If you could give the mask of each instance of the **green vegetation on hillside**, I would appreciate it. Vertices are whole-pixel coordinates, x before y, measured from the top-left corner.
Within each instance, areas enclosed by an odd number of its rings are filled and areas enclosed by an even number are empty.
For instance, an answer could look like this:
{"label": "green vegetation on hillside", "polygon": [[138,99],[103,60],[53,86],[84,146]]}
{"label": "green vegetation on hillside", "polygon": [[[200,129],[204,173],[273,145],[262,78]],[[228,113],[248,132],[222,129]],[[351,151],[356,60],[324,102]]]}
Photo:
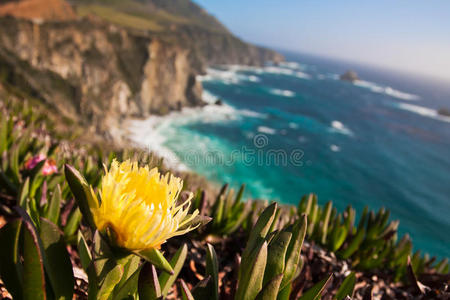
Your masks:
{"label": "green vegetation on hillside", "polygon": [[123,26],[142,30],[146,30],[158,32],[162,31],[173,30],[173,26],[183,26],[187,25],[199,27],[203,30],[222,33],[228,33],[225,27],[216,19],[194,3],[188,0],[177,0],[165,1],[151,0],[147,1],[131,0],[75,0],[77,14],[81,16],[93,14],[113,23]]}
{"label": "green vegetation on hillside", "polygon": [[156,22],[153,18],[144,18],[137,16],[135,16],[121,12],[113,8],[94,4],[95,5],[81,5],[77,7],[77,11],[78,15],[83,16],[87,15],[92,14],[96,15],[106,20],[119,25],[138,29],[142,30],[157,31],[162,31],[163,27]]}

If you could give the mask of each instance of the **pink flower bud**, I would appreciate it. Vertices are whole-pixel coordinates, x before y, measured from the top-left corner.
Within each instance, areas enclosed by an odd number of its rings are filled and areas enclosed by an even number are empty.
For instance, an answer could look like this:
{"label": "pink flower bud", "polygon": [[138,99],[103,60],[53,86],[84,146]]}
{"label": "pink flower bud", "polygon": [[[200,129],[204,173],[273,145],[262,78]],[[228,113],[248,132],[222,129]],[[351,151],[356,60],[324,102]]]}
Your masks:
{"label": "pink flower bud", "polygon": [[25,163],[25,167],[27,170],[31,170],[35,168],[37,165],[37,164],[46,159],[45,155],[41,154],[40,154],[28,159]]}
{"label": "pink flower bud", "polygon": [[56,162],[52,159],[47,159],[45,163],[43,168],[42,173],[45,176],[50,175],[54,173],[58,172],[57,165],[56,167]]}

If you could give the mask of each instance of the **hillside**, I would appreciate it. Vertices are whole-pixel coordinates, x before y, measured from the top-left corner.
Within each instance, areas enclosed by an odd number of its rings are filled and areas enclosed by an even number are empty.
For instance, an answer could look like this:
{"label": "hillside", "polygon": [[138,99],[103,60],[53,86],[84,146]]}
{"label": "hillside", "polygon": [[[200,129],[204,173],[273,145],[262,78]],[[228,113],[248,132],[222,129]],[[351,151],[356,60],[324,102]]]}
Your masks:
{"label": "hillside", "polygon": [[191,25],[199,27],[204,30],[231,34],[217,19],[192,1],[186,0],[126,0],[122,1],[112,0],[76,0],[72,2],[80,15],[85,15],[90,13],[95,14],[112,22],[128,26],[133,28],[153,30],[154,31],[166,31],[175,26]]}
{"label": "hillside", "polygon": [[[41,0],[8,1],[0,6],[0,34],[0,52],[1,80],[8,88],[25,92],[55,108],[66,117],[109,139],[120,140],[121,121],[131,117],[145,117],[151,114],[162,114],[188,106],[202,105],[202,85],[196,79],[197,75],[203,74],[208,65],[219,64],[235,64],[262,65],[266,60],[281,61],[282,56],[273,51],[247,44],[234,36],[218,21],[193,2],[186,0],[156,1],[80,0],[71,2],[72,6],[60,0],[45,1]],[[30,15],[18,13],[10,14],[11,6],[21,7],[21,11],[34,11]],[[69,16],[60,7],[68,8]],[[76,10],[78,17],[72,15]]]}
{"label": "hillside", "polygon": [[24,0],[22,1],[1,1],[5,3],[0,5],[0,15],[7,15],[16,17],[21,18],[31,19],[48,20],[61,20],[59,21],[75,19],[76,15],[72,8],[68,3],[63,0]]}

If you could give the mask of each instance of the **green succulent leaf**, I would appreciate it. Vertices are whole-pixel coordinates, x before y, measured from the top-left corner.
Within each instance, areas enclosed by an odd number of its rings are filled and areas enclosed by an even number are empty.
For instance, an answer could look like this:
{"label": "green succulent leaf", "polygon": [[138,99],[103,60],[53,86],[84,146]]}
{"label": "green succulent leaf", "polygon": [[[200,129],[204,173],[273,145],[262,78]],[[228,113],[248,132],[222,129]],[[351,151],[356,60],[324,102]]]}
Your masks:
{"label": "green succulent leaf", "polygon": [[74,235],[77,231],[82,218],[82,216],[81,212],[78,208],[74,210],[70,215],[66,225],[64,228],[64,232],[65,236],[70,237]]}
{"label": "green succulent leaf", "polygon": [[184,300],[195,300],[189,289],[186,284],[181,278],[180,280],[180,287],[182,298]]}
{"label": "green succulent leaf", "polygon": [[140,299],[157,299],[161,297],[161,290],[156,271],[155,266],[147,262],[143,267],[140,273],[138,283],[138,291]]}
{"label": "green succulent leaf", "polygon": [[211,244],[207,244],[206,268],[206,275],[210,275],[211,277],[211,296],[215,299],[219,299],[219,297],[218,292],[219,294],[218,273],[219,269],[217,256],[213,246]]}
{"label": "green succulent leaf", "polygon": [[267,259],[267,251],[268,247],[266,241],[263,241],[259,246],[255,247],[248,257],[248,262],[242,262],[240,268],[241,273],[239,277],[238,286],[235,299],[240,300],[247,300],[254,299],[258,294],[261,291]]}
{"label": "green succulent leaf", "polygon": [[7,119],[8,119],[5,115],[1,115],[3,116],[0,119],[0,154],[7,150],[8,140],[8,128]]}
{"label": "green succulent leaf", "polygon": [[116,265],[113,269],[109,271],[107,275],[106,275],[102,284],[98,292],[97,299],[102,300],[106,300],[110,298],[113,294],[113,292],[116,286],[120,281],[122,277],[123,273],[123,266],[119,265]]}
{"label": "green succulent leaf", "polygon": [[301,218],[294,224],[292,231],[292,237],[288,248],[286,254],[286,260],[284,274],[280,289],[284,289],[295,277],[295,275],[302,263],[301,260],[301,250],[306,233],[307,227],[307,217],[304,213]]}
{"label": "green succulent leaf", "polygon": [[354,288],[356,283],[356,277],[354,272],[352,272],[345,278],[338,290],[335,296],[336,300],[342,300],[346,298],[348,296],[353,299]]}
{"label": "green succulent leaf", "polygon": [[303,294],[299,299],[300,300],[316,300],[320,299],[322,293],[329,281],[331,280],[332,276],[331,274],[329,277],[325,278],[316,284],[310,289]]}
{"label": "green succulent leaf", "polygon": [[245,190],[245,184],[242,184],[236,196],[235,201],[235,205],[239,203],[240,202],[242,197]]}
{"label": "green succulent leaf", "polygon": [[46,285],[44,271],[44,254],[40,246],[40,242],[36,230],[30,221],[24,221],[23,231],[23,299],[27,300],[40,299],[46,299]]}
{"label": "green succulent leaf", "polygon": [[279,274],[271,279],[263,288],[258,294],[256,298],[256,300],[268,300],[277,299],[277,297],[279,289],[283,276],[283,274]]}
{"label": "green succulent leaf", "polygon": [[188,248],[186,244],[183,244],[181,248],[175,253],[170,262],[172,268],[174,273],[171,275],[166,272],[161,273],[159,277],[159,282],[161,287],[162,295],[165,297],[174,283],[180,272],[183,266],[187,256]]}
{"label": "green succulent leaf", "polygon": [[58,224],[59,220],[60,213],[60,209],[62,198],[61,189],[59,183],[54,190],[52,197],[50,201],[48,209],[45,215],[47,219],[54,223],[54,224]]}
{"label": "green succulent leaf", "polygon": [[72,192],[76,199],[81,212],[89,225],[94,229],[96,228],[94,220],[92,215],[91,210],[92,209],[98,208],[99,204],[96,196],[84,177],[74,168],[71,166],[66,164],[64,168],[65,174],[66,179]]}
{"label": "green succulent leaf", "polygon": [[[264,277],[263,285],[265,285],[275,277],[283,273],[285,268],[285,258],[286,254],[292,235],[292,233],[284,231],[281,231],[273,238],[268,247],[268,255],[266,267]],[[281,282],[283,275],[280,280],[280,284]]]}
{"label": "green succulent leaf", "polygon": [[23,284],[23,277],[22,266],[20,262],[18,249],[19,245],[19,238],[22,224],[21,220],[13,220],[0,229],[0,244],[2,245],[0,248],[0,275],[8,291],[10,292],[14,299],[23,299],[23,294],[22,286]]}
{"label": "green succulent leaf", "polygon": [[[213,220],[211,217],[200,215],[198,215],[194,217],[189,223],[185,224],[179,228],[179,230],[183,230],[189,227],[199,227],[203,226],[207,224]],[[192,217],[191,216],[191,215],[187,215],[186,218]]]}
{"label": "green succulent leaf", "polygon": [[22,207],[22,208],[26,208],[26,200],[28,196],[29,192],[30,181],[29,177],[27,177],[20,190],[20,192],[17,200],[18,205]]}
{"label": "green succulent leaf", "polygon": [[244,262],[247,258],[247,257],[254,248],[256,244],[265,239],[266,236],[269,232],[269,230],[274,220],[274,218],[277,208],[277,203],[275,202],[270,205],[264,209],[257,221],[251,232],[248,240],[247,245],[242,255],[242,261]]}
{"label": "green succulent leaf", "polygon": [[174,274],[174,271],[170,263],[168,262],[160,251],[154,248],[143,250],[134,252],[158,268],[162,269],[170,274]]}
{"label": "green succulent leaf", "polygon": [[356,252],[363,241],[365,234],[365,230],[366,229],[362,228],[358,230],[356,234],[346,248],[342,251],[341,256],[342,258],[347,259],[353,255]]}
{"label": "green succulent leaf", "polygon": [[44,250],[46,259],[45,262],[46,272],[50,280],[56,299],[72,299],[75,282],[71,263],[69,255],[66,249],[66,245],[64,241],[62,233],[57,226],[47,219],[41,218],[40,227],[40,236]]}
{"label": "green succulent leaf", "polygon": [[276,299],[279,300],[289,300],[292,290],[292,284],[287,284],[283,289],[279,289],[279,291]]}
{"label": "green succulent leaf", "polygon": [[129,299],[131,295],[132,299],[134,299],[138,289],[138,283],[139,277],[141,270],[144,265],[144,264],[140,266],[139,266],[137,270],[133,271],[135,272],[129,276],[123,284],[119,287],[118,286],[117,292],[114,293],[114,297],[113,298],[114,300],[118,300]]}
{"label": "green succulent leaf", "polygon": [[332,209],[332,203],[330,200],[326,205],[323,214],[323,220],[321,234],[321,242],[324,246],[326,243],[327,239],[328,229],[330,218],[331,213]]}
{"label": "green succulent leaf", "polygon": [[80,230],[78,233],[77,241],[78,239],[78,251],[80,258],[81,264],[84,270],[87,271],[92,262],[92,256],[86,241]]}

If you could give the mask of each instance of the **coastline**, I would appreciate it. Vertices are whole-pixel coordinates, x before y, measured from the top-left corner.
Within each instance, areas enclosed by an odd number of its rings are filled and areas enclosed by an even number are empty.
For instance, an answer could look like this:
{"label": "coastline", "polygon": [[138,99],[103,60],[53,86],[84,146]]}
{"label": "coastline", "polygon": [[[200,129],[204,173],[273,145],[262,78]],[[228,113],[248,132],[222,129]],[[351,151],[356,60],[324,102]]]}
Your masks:
{"label": "coastline", "polygon": [[[365,86],[341,81],[333,71],[315,70],[312,65],[291,64],[287,61],[286,65],[274,67],[222,66],[210,68],[210,72],[200,77],[204,86],[202,98],[205,105],[198,107],[189,107],[160,116],[153,115],[146,119],[130,119],[126,123],[128,143],[162,157],[170,168],[182,172],[194,173],[204,177],[212,184],[228,183],[233,187],[238,187],[240,183],[248,183],[247,191],[252,198],[269,199],[292,205],[299,195],[314,191],[320,192],[321,198],[337,200],[337,205],[343,206],[351,204],[361,211],[365,203],[374,208],[384,206],[391,209],[395,218],[400,218],[405,226],[401,232],[408,232],[407,228],[416,228],[408,221],[420,208],[429,211],[429,205],[408,194],[410,180],[404,179],[399,187],[392,186],[376,169],[364,173],[363,164],[389,164],[401,173],[413,166],[403,162],[404,157],[395,155],[395,150],[404,149],[401,145],[389,152],[386,147],[376,143],[375,150],[366,149],[364,153],[375,160],[351,159],[358,155],[359,143],[363,140],[372,140],[366,131],[362,131],[358,121],[350,118],[349,111],[358,111],[373,117],[362,124],[364,130],[374,130],[379,139],[387,139],[383,129],[406,130],[401,138],[413,137],[415,146],[424,136],[412,127],[425,123],[429,126],[439,126],[439,122],[447,122],[435,114],[427,101],[427,94],[415,93],[408,89],[397,89],[365,79]],[[280,169],[245,165],[240,160],[231,166],[226,164],[215,167],[206,160],[193,162],[187,155],[194,153],[199,158],[206,148],[211,153],[219,150],[226,157],[233,150],[248,146],[253,147],[253,137],[259,134],[265,135],[271,143],[264,153],[272,147],[289,151],[290,147],[299,147],[306,153],[301,170],[283,169],[285,175],[300,176],[289,180],[292,184],[282,183]],[[319,89],[328,87],[339,92],[355,95],[355,99],[338,98],[304,98],[300,87],[307,89],[313,85]],[[363,172],[361,180],[376,178],[375,196],[362,196],[367,189],[345,177],[353,172]],[[405,213],[395,205],[388,204],[381,195],[389,193],[404,195],[399,203],[412,205],[413,211]],[[424,230],[414,229],[414,237],[420,245],[429,242]],[[324,110],[323,106],[315,106],[315,100],[334,106],[336,110]],[[301,78],[290,68],[301,68],[308,77]],[[293,90],[295,97],[286,97],[287,92],[272,93],[274,88],[284,91]],[[343,164],[349,164],[351,172],[338,172]],[[445,253],[439,241],[434,247],[438,253]],[[240,90],[258,100],[246,102],[247,94],[240,94]],[[442,194],[439,190],[434,191],[424,188],[427,192],[436,193],[439,200]],[[266,101],[270,108],[259,107],[259,101]],[[281,108],[296,109],[296,113],[280,110]],[[340,188],[343,182],[349,187],[347,191]],[[431,214],[436,218],[443,222],[440,214]],[[311,109],[321,109],[317,116]],[[370,98],[357,98],[358,94]],[[221,105],[214,104],[219,98]],[[425,116],[421,110],[427,108]],[[442,240],[437,233],[435,239]],[[319,117],[326,112],[326,118]],[[363,198],[372,199],[364,202]],[[313,157],[320,154],[322,158]],[[297,88],[291,84],[299,84]]]}
{"label": "coastline", "polygon": [[191,171],[189,167],[185,165],[173,151],[164,145],[167,138],[162,131],[176,125],[181,125],[195,122],[212,123],[225,122],[238,119],[242,115],[258,117],[260,116],[256,113],[247,110],[239,111],[227,104],[214,104],[220,98],[204,90],[202,97],[205,105],[194,107],[185,107],[178,111],[172,111],[164,116],[155,115],[142,119],[129,119],[124,122],[123,126],[125,129],[120,136],[126,136],[128,141],[141,148],[148,151],[153,152],[164,160],[168,167],[178,171]]}

